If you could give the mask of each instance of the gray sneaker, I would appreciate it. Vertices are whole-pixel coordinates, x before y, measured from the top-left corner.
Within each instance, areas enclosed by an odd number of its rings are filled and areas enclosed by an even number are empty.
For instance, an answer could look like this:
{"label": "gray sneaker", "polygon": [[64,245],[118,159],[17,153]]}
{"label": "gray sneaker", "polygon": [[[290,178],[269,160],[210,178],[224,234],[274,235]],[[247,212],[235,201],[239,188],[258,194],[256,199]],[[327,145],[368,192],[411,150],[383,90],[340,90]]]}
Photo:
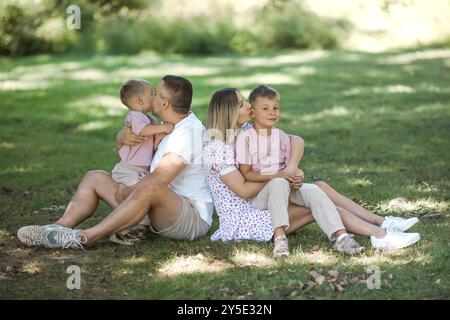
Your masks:
{"label": "gray sneaker", "polygon": [[81,234],[80,230],[76,230],[68,228],[48,228],[44,233],[42,244],[43,246],[48,248],[77,249],[84,249],[82,245],[86,243],[86,237]]}
{"label": "gray sneaker", "polygon": [[86,242],[79,230],[75,230],[54,224],[53,225],[37,226],[26,226],[19,229],[17,235],[20,241],[30,246],[43,246],[49,248],[60,248],[65,249],[67,248],[84,249],[82,245]]}
{"label": "gray sneaker", "polygon": [[347,234],[347,235],[343,237],[339,242],[337,239],[333,247],[336,251],[344,253],[351,255],[359,253],[363,251],[365,249],[359,243],[355,241],[352,234]]}
{"label": "gray sneaker", "polygon": [[274,241],[273,258],[277,258],[286,257],[290,255],[287,238],[284,234],[283,236],[278,236]]}
{"label": "gray sneaker", "polygon": [[44,234],[46,230],[54,229],[58,229],[63,230],[63,229],[72,230],[57,224],[50,224],[48,225],[43,225],[41,226],[37,225],[27,226],[23,227],[18,230],[17,235],[18,239],[23,243],[29,246],[38,246],[43,245]]}

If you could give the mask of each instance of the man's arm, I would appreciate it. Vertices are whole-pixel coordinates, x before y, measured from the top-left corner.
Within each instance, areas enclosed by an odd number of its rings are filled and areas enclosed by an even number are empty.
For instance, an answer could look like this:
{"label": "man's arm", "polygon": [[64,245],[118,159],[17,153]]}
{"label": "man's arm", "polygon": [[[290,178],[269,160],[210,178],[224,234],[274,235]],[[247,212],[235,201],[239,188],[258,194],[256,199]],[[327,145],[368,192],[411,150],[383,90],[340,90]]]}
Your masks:
{"label": "man's arm", "polygon": [[116,146],[117,150],[119,150],[121,146],[126,145],[130,146],[134,146],[141,143],[142,142],[147,138],[145,137],[141,137],[137,135],[133,134],[131,128],[127,126],[125,126],[117,133],[116,138]]}
{"label": "man's arm", "polygon": [[[155,180],[168,186],[172,180],[184,169],[186,165],[186,161],[180,156],[174,153],[166,153],[162,158],[158,165],[154,171],[143,178],[138,184],[142,181],[150,179]],[[133,191],[136,188],[137,184],[120,190],[115,194],[116,200],[119,204],[125,200]]]}

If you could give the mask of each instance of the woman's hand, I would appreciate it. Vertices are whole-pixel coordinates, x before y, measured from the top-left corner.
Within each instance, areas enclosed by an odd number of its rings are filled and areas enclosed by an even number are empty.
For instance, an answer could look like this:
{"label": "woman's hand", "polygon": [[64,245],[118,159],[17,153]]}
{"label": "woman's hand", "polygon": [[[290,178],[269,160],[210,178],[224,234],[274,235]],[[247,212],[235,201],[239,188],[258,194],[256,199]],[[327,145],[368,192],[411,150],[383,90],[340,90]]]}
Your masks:
{"label": "woman's hand", "polygon": [[133,134],[130,127],[126,126],[118,133],[117,138],[117,142],[119,145],[123,145],[134,146],[139,144],[146,140],[146,137],[143,137]]}

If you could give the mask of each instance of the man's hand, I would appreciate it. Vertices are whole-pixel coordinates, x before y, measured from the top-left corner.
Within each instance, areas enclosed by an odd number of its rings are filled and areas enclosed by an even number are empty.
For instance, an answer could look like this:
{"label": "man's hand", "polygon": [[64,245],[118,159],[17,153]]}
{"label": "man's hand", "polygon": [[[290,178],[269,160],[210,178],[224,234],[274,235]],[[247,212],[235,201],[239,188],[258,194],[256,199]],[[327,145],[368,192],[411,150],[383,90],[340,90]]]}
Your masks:
{"label": "man's hand", "polygon": [[133,134],[131,128],[127,126],[125,126],[119,133],[117,137],[117,142],[119,145],[123,145],[134,146],[139,144],[145,140],[146,140],[146,137],[143,137]]}

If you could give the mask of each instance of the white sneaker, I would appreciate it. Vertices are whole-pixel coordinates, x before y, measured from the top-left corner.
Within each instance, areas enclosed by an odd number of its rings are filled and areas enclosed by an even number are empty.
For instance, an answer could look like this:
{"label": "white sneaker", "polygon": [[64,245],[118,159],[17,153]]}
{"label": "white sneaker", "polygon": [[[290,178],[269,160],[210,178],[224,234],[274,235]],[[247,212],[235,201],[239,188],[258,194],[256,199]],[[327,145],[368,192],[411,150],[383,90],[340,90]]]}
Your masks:
{"label": "white sneaker", "polygon": [[385,237],[379,239],[374,236],[371,236],[371,243],[373,248],[383,250],[394,250],[406,247],[412,245],[420,240],[420,233],[406,233],[391,231],[387,230]]}
{"label": "white sneaker", "polygon": [[403,232],[409,229],[417,223],[419,222],[419,218],[415,217],[407,219],[401,218],[402,217],[387,216],[380,227],[388,231],[394,231]]}

